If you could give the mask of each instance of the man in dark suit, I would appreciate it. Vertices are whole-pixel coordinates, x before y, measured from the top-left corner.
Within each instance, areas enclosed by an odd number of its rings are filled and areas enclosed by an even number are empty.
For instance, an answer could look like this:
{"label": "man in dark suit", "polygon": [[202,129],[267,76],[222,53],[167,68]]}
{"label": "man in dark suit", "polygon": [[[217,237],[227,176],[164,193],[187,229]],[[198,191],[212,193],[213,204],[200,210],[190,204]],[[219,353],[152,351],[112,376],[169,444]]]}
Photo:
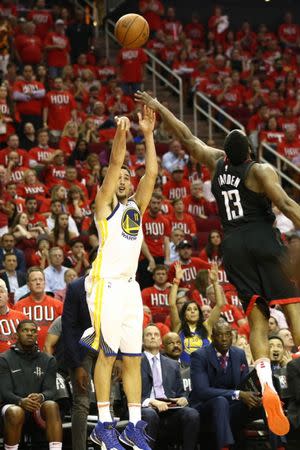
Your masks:
{"label": "man in dark suit", "polygon": [[17,260],[18,264],[17,269],[23,272],[26,272],[26,266],[25,257],[23,251],[15,248],[15,238],[13,234],[11,233],[5,233],[2,237],[1,241],[0,254],[0,270],[3,269],[3,260],[5,253],[13,253],[17,256]]}
{"label": "man in dark suit", "polygon": [[90,317],[86,301],[86,295],[84,283],[86,277],[80,277],[69,284],[67,288],[62,317],[62,336],[63,340],[65,361],[66,365],[69,369],[73,391],[72,422],[72,448],[76,450],[86,450],[87,426],[87,417],[89,412],[91,388],[91,374],[93,362],[97,357],[97,353],[94,355],[86,348],[79,344],[80,337],[87,328],[91,326]]}
{"label": "man in dark suit", "polygon": [[221,319],[215,325],[212,332],[212,343],[208,346],[191,353],[191,375],[192,391],[190,395],[190,405],[198,410],[213,431],[216,442],[214,446],[215,450],[224,449],[238,441],[239,432],[250,419],[250,410],[261,406],[261,401],[257,393],[242,391],[241,387],[249,372],[245,351],[232,346],[232,329],[228,323]]}
{"label": "man in dark suit", "polygon": [[20,287],[24,286],[26,283],[26,273],[19,271],[21,270],[16,270],[18,264],[17,260],[17,256],[13,253],[5,253],[3,261],[3,265],[4,271],[0,275],[6,285],[8,292],[12,294]]}
{"label": "man in dark suit", "polygon": [[291,423],[296,429],[300,427],[300,358],[296,358],[287,364],[287,377],[288,389],[290,396],[288,407],[288,417]]}
{"label": "man in dark suit", "polygon": [[[159,329],[153,324],[146,327],[144,331],[143,341],[144,349],[141,365],[142,377],[142,418],[148,423],[147,432],[152,439],[156,440],[158,436],[158,431],[163,429],[168,435],[170,440],[176,438],[176,432],[183,445],[183,450],[194,450],[197,444],[200,423],[199,414],[195,409],[188,407],[188,402],[185,396],[182,379],[180,373],[180,368],[178,362],[172,360],[160,354],[161,338]],[[159,438],[158,443],[154,449],[166,448],[159,446]]]}

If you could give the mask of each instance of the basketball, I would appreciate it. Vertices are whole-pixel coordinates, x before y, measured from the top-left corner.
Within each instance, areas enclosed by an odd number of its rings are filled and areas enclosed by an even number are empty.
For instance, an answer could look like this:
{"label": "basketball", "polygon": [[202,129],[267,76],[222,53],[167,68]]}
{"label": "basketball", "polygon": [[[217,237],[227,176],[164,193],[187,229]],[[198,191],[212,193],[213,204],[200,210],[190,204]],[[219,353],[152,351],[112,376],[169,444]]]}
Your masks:
{"label": "basketball", "polygon": [[116,23],[114,33],[116,38],[121,46],[127,48],[133,49],[142,47],[147,41],[149,37],[149,27],[148,22],[140,15],[131,13],[122,16]]}

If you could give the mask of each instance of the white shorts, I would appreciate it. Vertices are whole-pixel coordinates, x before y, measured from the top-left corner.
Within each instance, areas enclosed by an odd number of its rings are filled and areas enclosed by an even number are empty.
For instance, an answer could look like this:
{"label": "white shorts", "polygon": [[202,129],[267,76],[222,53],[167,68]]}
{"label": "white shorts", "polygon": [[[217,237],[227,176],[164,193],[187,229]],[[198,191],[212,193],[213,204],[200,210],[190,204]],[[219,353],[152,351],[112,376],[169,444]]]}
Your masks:
{"label": "white shorts", "polygon": [[86,330],[81,338],[80,342],[97,352],[101,348],[107,356],[116,356],[119,350],[123,355],[136,356],[141,355],[142,347],[143,309],[141,294],[139,285],[134,278],[122,279],[101,279],[93,284],[91,288],[87,290],[87,301],[93,327]]}

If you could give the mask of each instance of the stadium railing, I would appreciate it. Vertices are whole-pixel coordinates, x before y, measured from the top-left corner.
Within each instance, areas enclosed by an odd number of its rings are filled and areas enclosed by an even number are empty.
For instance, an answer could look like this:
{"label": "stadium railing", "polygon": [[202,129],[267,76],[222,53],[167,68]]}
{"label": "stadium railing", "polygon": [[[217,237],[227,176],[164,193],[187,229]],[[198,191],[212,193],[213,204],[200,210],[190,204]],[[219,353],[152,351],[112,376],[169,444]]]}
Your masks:
{"label": "stadium railing", "polygon": [[[148,50],[144,49],[150,61],[146,64],[147,71],[148,70],[152,76],[152,91],[155,97],[157,93],[157,86],[158,82],[161,82],[171,90],[178,96],[179,102],[179,117],[182,121],[184,117],[183,98],[183,85],[181,77],[178,75],[171,69]],[[117,42],[115,37],[113,31],[115,24],[111,19],[107,19],[105,23],[106,52],[107,57],[109,57],[110,51],[110,41]]]}

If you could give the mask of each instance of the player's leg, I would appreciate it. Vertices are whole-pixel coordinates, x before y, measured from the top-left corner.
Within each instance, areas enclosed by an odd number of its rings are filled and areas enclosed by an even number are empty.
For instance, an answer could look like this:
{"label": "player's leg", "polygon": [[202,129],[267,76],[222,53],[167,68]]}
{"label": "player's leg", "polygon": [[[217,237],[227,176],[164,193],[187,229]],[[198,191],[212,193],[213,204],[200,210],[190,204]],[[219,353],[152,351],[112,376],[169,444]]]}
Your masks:
{"label": "player's leg", "polygon": [[129,420],[135,425],[141,418],[141,356],[127,356],[123,355],[123,369],[122,374],[123,386],[124,390],[127,400],[129,411]]}
{"label": "player's leg", "polygon": [[94,382],[96,394],[98,410],[99,420],[102,422],[112,422],[112,419],[110,411],[110,398],[111,382],[112,370],[116,357],[115,355],[111,356],[106,356],[103,350],[101,348],[100,350],[95,367],[94,374]]}
{"label": "player's leg", "polygon": [[300,346],[300,319],[299,321],[300,315],[300,300],[299,298],[299,303],[289,303],[291,304],[282,305],[283,310],[288,322],[289,326],[290,326],[292,335],[296,346]]}

